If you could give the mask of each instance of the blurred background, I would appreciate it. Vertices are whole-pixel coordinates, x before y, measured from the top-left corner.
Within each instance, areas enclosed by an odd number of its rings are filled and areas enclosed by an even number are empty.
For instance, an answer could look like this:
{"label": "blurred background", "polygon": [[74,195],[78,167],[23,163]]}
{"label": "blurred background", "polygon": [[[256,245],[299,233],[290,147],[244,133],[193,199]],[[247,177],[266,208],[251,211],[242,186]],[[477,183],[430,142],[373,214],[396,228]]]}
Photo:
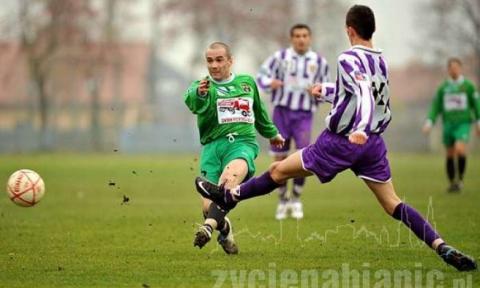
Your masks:
{"label": "blurred background", "polygon": [[[182,96],[191,81],[204,77],[207,73],[203,57],[205,48],[210,42],[218,40],[232,44],[235,60],[234,71],[255,75],[264,59],[279,48],[289,46],[289,27],[298,22],[306,23],[313,28],[313,49],[325,56],[331,65],[331,79],[335,78],[336,56],[349,46],[344,31],[344,15],[352,4],[359,3],[371,6],[377,17],[377,31],[374,36],[374,45],[383,50],[389,62],[393,120],[385,136],[392,151],[407,152],[442,151],[439,128],[427,138],[420,131],[436,88],[446,76],[446,59],[453,55],[464,60],[464,74],[480,86],[480,0],[333,1],[329,0],[187,0],[2,0],[0,11],[0,153],[42,152],[47,151],[145,153],[198,151],[200,146],[195,118],[184,105]],[[324,118],[329,108],[325,104],[317,113],[315,136],[324,126]],[[479,146],[478,139],[472,138],[471,146]],[[263,95],[266,103],[270,97]]]}

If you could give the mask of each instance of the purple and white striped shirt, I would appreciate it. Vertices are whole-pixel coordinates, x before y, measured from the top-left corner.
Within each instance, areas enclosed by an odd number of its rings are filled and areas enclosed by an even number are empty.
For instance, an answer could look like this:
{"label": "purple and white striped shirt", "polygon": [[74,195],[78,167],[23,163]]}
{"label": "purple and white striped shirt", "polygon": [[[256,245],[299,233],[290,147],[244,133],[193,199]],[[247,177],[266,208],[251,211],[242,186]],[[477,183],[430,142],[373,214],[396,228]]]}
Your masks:
{"label": "purple and white striped shirt", "polygon": [[[263,63],[257,76],[257,83],[260,88],[265,91],[271,93],[271,101],[274,106],[279,106],[286,107],[294,111],[300,110],[303,111],[314,111],[319,101],[313,98],[308,94],[307,90],[313,83],[329,81],[328,74],[328,65],[326,60],[317,53],[310,50],[302,55],[296,53],[292,47],[280,50],[273,54]],[[283,81],[283,86],[272,91],[269,86],[274,79]]]}
{"label": "purple and white striped shirt", "polygon": [[367,135],[373,133],[380,134],[386,129],[391,120],[388,73],[387,65],[381,51],[368,48],[360,45],[357,45],[344,52],[338,57],[337,74],[337,79],[335,83],[322,83],[322,95],[328,101],[333,103],[332,109],[326,119],[326,125],[329,130],[337,134],[348,135],[355,131],[361,131],[366,133]]}

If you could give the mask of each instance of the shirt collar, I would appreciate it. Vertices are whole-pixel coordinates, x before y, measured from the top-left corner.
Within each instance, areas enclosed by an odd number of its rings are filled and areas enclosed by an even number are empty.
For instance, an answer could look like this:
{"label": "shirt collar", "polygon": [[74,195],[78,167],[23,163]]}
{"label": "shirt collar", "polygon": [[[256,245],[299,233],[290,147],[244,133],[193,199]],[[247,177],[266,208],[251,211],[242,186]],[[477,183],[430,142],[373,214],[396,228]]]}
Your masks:
{"label": "shirt collar", "polygon": [[351,47],[351,50],[358,49],[374,53],[382,53],[382,50],[380,49],[371,48],[361,45],[355,45]]}
{"label": "shirt collar", "polygon": [[305,56],[311,51],[312,51],[310,47],[304,54],[300,54],[296,52],[296,51],[293,47],[292,45],[290,48],[292,55],[298,56],[301,57]]}
{"label": "shirt collar", "polygon": [[235,77],[235,74],[233,73],[231,73],[229,78],[226,79],[221,81],[217,81],[214,79],[209,75],[210,80],[216,84],[219,84],[220,85],[229,83],[233,81]]}
{"label": "shirt collar", "polygon": [[456,84],[460,84],[464,81],[464,77],[465,76],[461,75],[455,80],[453,78],[449,77],[448,80],[451,83]]}

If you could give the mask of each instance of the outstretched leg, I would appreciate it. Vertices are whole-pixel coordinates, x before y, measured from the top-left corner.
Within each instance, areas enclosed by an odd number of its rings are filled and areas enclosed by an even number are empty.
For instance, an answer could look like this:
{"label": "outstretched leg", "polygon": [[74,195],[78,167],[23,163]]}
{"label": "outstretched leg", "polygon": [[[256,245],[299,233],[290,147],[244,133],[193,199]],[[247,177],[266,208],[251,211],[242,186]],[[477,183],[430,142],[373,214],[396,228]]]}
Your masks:
{"label": "outstretched leg", "polygon": [[394,218],[403,222],[415,235],[438,253],[446,263],[450,264],[460,271],[464,271],[475,270],[477,266],[474,260],[470,257],[450,246],[446,245],[446,243],[427,221],[413,208],[407,204],[402,202],[396,194],[391,180],[385,183],[374,182],[369,180],[365,180],[366,184],[375,195],[377,199],[387,213]]}
{"label": "outstretched leg", "polygon": [[[277,188],[289,179],[294,178],[308,177],[315,174],[322,183],[330,182],[336,174],[350,167],[353,156],[358,146],[349,146],[348,139],[327,130],[324,130],[314,143],[301,150],[297,151],[290,155],[284,160],[272,163],[269,170],[258,177],[252,178],[236,188],[232,189],[225,189],[200,177],[196,178],[196,186],[198,193],[223,207],[230,209],[239,201],[267,194]],[[344,149],[334,149],[342,147]]]}
{"label": "outstretched leg", "polygon": [[297,151],[281,161],[272,163],[268,171],[258,177],[252,178],[235,189],[228,190],[231,197],[225,197],[228,199],[230,198],[234,201],[239,201],[267,194],[271,192],[280,185],[284,183],[289,179],[299,177],[304,177],[311,176],[312,173],[303,169],[301,158],[301,151]]}
{"label": "outstretched leg", "polygon": [[259,177],[254,177],[242,184],[232,189],[226,189],[222,186],[211,183],[200,177],[196,178],[196,187],[198,192],[204,197],[210,199],[225,209],[232,209],[239,201],[267,194],[271,192],[289,179],[296,177],[306,177],[312,175],[312,173],[303,169],[301,158],[301,151],[297,151],[282,161],[272,163],[269,170],[265,172]]}

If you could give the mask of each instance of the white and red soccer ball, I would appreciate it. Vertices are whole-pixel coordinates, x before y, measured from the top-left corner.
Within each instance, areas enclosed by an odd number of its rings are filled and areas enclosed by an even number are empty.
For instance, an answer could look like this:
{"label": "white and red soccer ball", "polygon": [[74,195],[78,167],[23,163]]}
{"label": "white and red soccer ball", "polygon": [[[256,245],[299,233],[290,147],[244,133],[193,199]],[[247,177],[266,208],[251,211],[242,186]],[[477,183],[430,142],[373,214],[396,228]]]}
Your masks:
{"label": "white and red soccer ball", "polygon": [[7,185],[7,193],[10,199],[16,204],[20,206],[28,207],[33,206],[41,200],[44,195],[45,191],[45,187],[44,182],[40,175],[34,171],[27,169],[22,169],[13,173],[8,180]]}

